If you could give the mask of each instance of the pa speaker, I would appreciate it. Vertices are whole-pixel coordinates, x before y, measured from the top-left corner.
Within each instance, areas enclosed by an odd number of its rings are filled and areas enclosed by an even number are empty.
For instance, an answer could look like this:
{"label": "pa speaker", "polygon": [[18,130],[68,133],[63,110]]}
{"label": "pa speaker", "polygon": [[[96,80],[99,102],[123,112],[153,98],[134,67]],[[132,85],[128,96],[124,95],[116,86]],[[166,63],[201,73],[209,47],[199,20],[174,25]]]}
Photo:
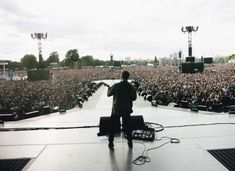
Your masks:
{"label": "pa speaker", "polygon": [[145,126],[143,116],[141,115],[137,115],[135,116],[131,116],[131,117],[130,121],[132,130],[136,130],[141,129],[139,130],[144,130]]}
{"label": "pa speaker", "polygon": [[[110,122],[111,118],[109,117],[102,117],[100,118],[99,127],[99,131],[98,135],[105,135],[109,133],[110,126]],[[116,121],[118,122],[114,124],[117,126],[114,128],[114,132],[117,133],[118,133],[122,130],[121,129],[120,119]]]}
{"label": "pa speaker", "polygon": [[208,58],[204,58],[204,63],[207,64],[212,64],[213,62],[213,58],[211,57],[206,57]]}
{"label": "pa speaker", "polygon": [[195,61],[195,57],[186,57],[186,62],[189,62],[194,63]]}
{"label": "pa speaker", "polygon": [[235,114],[235,105],[230,105],[229,112],[229,114]]}
{"label": "pa speaker", "polygon": [[157,106],[157,101],[156,100],[152,100],[151,103],[152,106]]}
{"label": "pa speaker", "polygon": [[204,70],[204,63],[182,63],[182,73],[195,73],[200,72],[201,74]]}

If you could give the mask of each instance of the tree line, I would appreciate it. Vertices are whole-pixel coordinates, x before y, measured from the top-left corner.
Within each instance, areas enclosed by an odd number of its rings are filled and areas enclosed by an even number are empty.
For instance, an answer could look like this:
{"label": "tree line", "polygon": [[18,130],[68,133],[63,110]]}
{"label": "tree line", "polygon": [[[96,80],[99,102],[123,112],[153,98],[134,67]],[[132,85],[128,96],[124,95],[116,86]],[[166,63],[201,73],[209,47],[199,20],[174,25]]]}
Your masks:
{"label": "tree line", "polygon": [[215,57],[214,62],[219,63],[227,63],[231,60],[235,60],[235,54],[231,54],[233,55],[225,56],[219,56]]}
{"label": "tree line", "polygon": [[114,61],[108,60],[102,60],[93,58],[93,56],[89,55],[84,56],[80,57],[77,49],[70,49],[72,50],[68,50],[64,58],[61,62],[59,58],[59,53],[56,51],[50,53],[48,58],[47,59],[42,61],[42,64],[39,64],[39,63],[36,56],[32,54],[27,54],[22,58],[21,58],[20,62],[12,61],[10,61],[7,67],[12,70],[30,69],[34,69],[39,68],[39,65],[44,68],[53,67],[62,67],[77,68],[87,66],[93,66],[91,67],[98,66],[116,66],[118,67],[122,65],[130,65],[134,64],[141,65],[145,65],[148,63],[154,63],[154,60],[143,60],[141,59],[137,60],[133,60],[132,61],[130,57],[128,57],[124,60],[112,60]]}

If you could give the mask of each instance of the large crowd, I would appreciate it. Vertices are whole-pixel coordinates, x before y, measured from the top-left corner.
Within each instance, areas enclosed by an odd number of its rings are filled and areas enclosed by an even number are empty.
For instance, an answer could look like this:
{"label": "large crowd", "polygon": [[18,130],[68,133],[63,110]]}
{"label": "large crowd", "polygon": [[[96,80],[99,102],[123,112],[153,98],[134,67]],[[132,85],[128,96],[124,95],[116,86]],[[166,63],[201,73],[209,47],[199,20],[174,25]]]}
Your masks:
{"label": "large crowd", "polygon": [[[226,106],[234,103],[235,97],[234,86],[235,88],[235,64],[218,64],[213,66],[207,67],[203,73],[189,74],[181,74],[176,67],[162,67],[160,66],[155,68],[151,67],[131,67],[127,68],[131,74],[131,79],[138,81],[140,85],[138,91],[150,94],[157,103],[163,105],[167,105],[172,102],[179,105],[179,107],[183,100],[191,104],[195,104],[207,106],[218,105]],[[23,113],[37,110],[43,106],[71,108],[76,106],[78,97],[83,97],[91,93],[92,89],[96,89],[98,87],[92,82],[97,80],[120,79],[120,69],[96,68],[92,68],[88,69],[77,69],[55,70],[51,70],[52,74],[52,78],[49,80],[40,81],[14,80],[12,81],[0,80],[0,113],[10,113],[17,111]]]}
{"label": "large crowd", "polygon": [[38,110],[44,106],[50,106],[50,108],[59,107],[68,109],[73,107],[77,104],[78,98],[86,99],[97,87],[92,81],[95,77],[99,77],[91,70],[84,70],[57,70],[51,71],[53,76],[50,80],[37,81],[17,80],[8,81],[4,80],[0,80],[0,113],[12,113],[16,111],[19,113],[26,113],[32,111]]}
{"label": "large crowd", "polygon": [[143,69],[142,72],[137,71],[135,72],[136,76],[141,84],[140,88],[142,92],[146,92],[146,94],[151,94],[154,100],[156,100],[158,104],[167,105],[173,101],[178,106],[182,106],[182,102],[189,104],[188,107],[195,105],[204,106],[208,110],[214,110],[218,112],[223,110],[230,105],[235,103],[235,64],[218,64],[210,67],[206,67],[204,73],[188,74],[183,74],[179,73],[175,67],[164,67]]}

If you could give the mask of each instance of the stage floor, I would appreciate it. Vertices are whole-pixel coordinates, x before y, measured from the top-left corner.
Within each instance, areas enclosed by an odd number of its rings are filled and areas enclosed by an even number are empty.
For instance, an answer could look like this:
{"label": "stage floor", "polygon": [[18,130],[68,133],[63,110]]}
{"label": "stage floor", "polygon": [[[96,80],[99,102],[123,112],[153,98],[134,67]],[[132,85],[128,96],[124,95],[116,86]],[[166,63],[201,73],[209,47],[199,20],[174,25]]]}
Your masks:
{"label": "stage floor", "polygon": [[[121,135],[115,137],[115,151],[109,150],[106,136],[98,137],[99,127],[87,128],[65,129],[57,129],[55,128],[69,127],[98,126],[100,117],[110,115],[112,103],[112,98],[106,97],[107,87],[101,86],[94,95],[90,97],[88,101],[84,103],[83,108],[75,108],[63,114],[56,113],[14,122],[8,122],[4,124],[4,128],[41,128],[37,130],[11,131],[0,131],[0,159],[32,158],[24,170],[40,171],[53,170],[57,171],[61,170],[103,170],[121,170],[151,170],[170,171],[195,170],[216,171],[227,170],[224,166],[213,157],[207,150],[214,149],[218,149],[235,148],[235,125],[230,124],[208,125],[184,127],[165,128],[162,132],[156,133],[156,138],[154,142],[138,141],[134,141],[133,149],[128,148],[126,139]],[[231,115],[224,113],[199,112],[197,113],[182,109],[174,109],[170,107],[161,107],[163,106],[154,107],[148,102],[139,96],[133,107],[133,115],[143,115],[145,122],[153,122],[158,123],[164,126],[176,126],[198,124],[225,123],[235,123],[235,115]],[[157,147],[169,141],[168,139],[159,139],[164,136],[177,138],[180,139],[180,143],[176,144],[169,143],[161,147],[147,152],[152,161],[139,166],[132,163],[134,159],[141,155],[144,149]],[[116,81],[105,81],[110,84]]]}

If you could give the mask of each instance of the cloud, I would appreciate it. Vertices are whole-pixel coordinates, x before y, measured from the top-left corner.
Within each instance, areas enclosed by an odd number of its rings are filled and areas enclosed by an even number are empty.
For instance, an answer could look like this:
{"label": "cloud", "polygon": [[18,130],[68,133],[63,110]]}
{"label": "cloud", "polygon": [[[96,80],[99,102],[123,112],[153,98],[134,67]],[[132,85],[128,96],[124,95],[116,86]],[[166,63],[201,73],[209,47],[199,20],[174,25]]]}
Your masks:
{"label": "cloud", "polygon": [[133,58],[138,57],[167,56],[181,49],[187,54],[187,35],[181,32],[180,27],[190,25],[199,26],[198,32],[193,34],[193,52],[196,56],[216,54],[227,55],[234,53],[235,35],[234,24],[235,26],[235,2],[232,0],[171,0],[158,1],[154,0],[121,0],[117,1],[113,0],[101,0],[97,1],[89,0],[84,1],[80,0],[49,0],[45,1],[39,0],[0,0],[0,12],[1,16],[0,21],[1,26],[0,53],[1,58],[10,58],[18,60],[26,53],[33,53],[37,56],[37,42],[30,37],[30,34],[36,32],[48,33],[48,38],[43,41],[43,55],[48,56],[51,51],[58,51],[62,59],[67,50],[77,48],[81,54],[89,54],[99,58],[107,57],[112,52],[116,56],[122,57],[130,56]]}

